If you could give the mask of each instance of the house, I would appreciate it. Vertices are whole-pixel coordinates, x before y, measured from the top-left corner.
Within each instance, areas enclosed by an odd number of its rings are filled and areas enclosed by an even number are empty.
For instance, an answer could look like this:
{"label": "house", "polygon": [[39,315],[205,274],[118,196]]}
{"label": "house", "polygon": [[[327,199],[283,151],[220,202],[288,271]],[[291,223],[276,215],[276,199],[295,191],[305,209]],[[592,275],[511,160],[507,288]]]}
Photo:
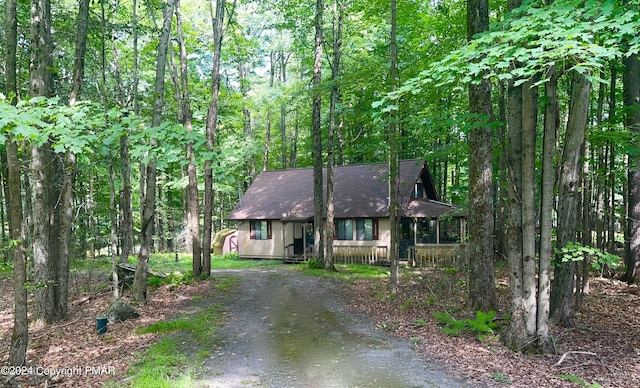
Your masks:
{"label": "house", "polygon": [[[312,168],[265,171],[260,173],[227,218],[238,223],[237,245],[240,258],[282,259],[286,261],[305,260],[312,257],[314,204]],[[388,262],[388,250],[390,238],[388,169],[387,162],[333,167],[334,185],[335,233],[332,240],[336,262],[376,263],[381,264]],[[439,202],[429,169],[423,160],[406,160],[400,162],[399,183],[399,198],[402,216],[400,223],[400,258],[409,260],[409,264],[436,259],[433,252],[448,252],[449,257],[465,234],[466,224],[462,209],[455,205]],[[326,188],[326,168],[323,172]]]}

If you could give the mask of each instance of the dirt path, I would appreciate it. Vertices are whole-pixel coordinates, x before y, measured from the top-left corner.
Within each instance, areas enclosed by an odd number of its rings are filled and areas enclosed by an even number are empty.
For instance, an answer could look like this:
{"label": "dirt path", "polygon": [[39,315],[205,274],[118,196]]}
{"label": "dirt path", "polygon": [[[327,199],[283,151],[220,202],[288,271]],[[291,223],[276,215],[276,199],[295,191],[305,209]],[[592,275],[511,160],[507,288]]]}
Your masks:
{"label": "dirt path", "polygon": [[210,372],[199,382],[208,387],[244,387],[249,386],[282,387],[460,387],[464,385],[421,358],[412,348],[411,344],[376,329],[368,317],[348,311],[339,283],[328,279],[312,277],[284,269],[224,271],[224,273],[240,276],[243,281],[225,297],[229,315],[228,320],[219,333],[222,347],[214,351],[204,367]]}

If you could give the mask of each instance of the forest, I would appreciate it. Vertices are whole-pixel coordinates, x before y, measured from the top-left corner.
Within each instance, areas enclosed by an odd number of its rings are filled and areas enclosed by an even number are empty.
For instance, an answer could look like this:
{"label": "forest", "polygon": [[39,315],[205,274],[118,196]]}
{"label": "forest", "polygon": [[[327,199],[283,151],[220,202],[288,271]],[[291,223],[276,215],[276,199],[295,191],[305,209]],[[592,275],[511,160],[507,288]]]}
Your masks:
{"label": "forest", "polygon": [[[347,1],[225,0],[196,1],[164,0],[1,0],[5,12],[0,17],[0,142],[1,184],[0,235],[3,265],[11,265],[15,287],[14,322],[9,365],[24,365],[29,324],[45,325],[66,320],[70,260],[91,260],[108,252],[114,265],[134,254],[137,258],[133,298],[144,305],[150,253],[188,251],[193,255],[193,277],[210,274],[212,235],[229,225],[225,218],[260,170],[311,167],[315,168],[388,160],[391,186],[397,160],[419,158],[428,161],[441,200],[464,206],[468,212],[468,307],[486,312],[496,307],[494,263],[501,262],[509,267],[510,321],[502,341],[511,348],[550,352],[549,323],[572,328],[574,311],[587,291],[592,268],[618,270],[629,283],[640,281],[640,121],[639,0],[519,0]],[[316,216],[322,219],[323,187],[316,194]],[[27,298],[33,293],[33,311],[27,311]]]}

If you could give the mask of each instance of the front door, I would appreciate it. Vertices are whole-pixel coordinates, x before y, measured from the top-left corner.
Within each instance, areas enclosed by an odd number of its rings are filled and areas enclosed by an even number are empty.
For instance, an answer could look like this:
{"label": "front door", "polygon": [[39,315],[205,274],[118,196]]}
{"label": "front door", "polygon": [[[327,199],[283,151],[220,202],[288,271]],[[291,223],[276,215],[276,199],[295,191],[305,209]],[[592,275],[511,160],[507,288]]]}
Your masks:
{"label": "front door", "polygon": [[408,259],[408,251],[410,247],[414,246],[414,222],[410,219],[404,219],[400,221],[399,240],[399,259]]}

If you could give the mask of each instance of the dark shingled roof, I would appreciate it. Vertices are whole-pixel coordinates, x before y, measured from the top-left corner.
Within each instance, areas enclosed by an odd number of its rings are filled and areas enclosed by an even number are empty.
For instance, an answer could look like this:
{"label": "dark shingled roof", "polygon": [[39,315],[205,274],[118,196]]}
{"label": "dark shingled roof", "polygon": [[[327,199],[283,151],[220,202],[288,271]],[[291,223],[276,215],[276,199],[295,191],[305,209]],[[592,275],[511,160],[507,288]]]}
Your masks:
{"label": "dark shingled roof", "polygon": [[[313,168],[265,171],[259,174],[228,218],[232,220],[264,220],[303,221],[312,219],[314,214],[313,193]],[[381,218],[389,216],[388,198],[387,163],[375,163],[345,166],[337,166],[333,168],[334,178],[334,205],[336,218]],[[431,176],[423,160],[407,160],[400,163],[400,196],[401,206],[406,216],[434,217],[459,208],[437,202],[437,195],[434,189]],[[411,200],[415,184],[420,176],[423,180],[428,198]],[[323,171],[326,188],[326,168]]]}

